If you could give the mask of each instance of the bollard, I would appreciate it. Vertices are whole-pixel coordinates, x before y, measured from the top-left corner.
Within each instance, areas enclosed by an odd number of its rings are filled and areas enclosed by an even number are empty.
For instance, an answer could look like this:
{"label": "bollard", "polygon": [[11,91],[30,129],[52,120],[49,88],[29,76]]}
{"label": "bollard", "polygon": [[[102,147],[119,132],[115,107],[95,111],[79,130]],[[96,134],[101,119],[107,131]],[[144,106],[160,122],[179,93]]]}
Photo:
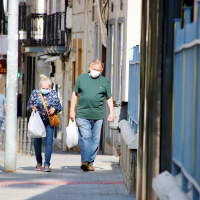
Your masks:
{"label": "bollard", "polygon": [[17,123],[18,130],[17,139],[17,153],[19,153],[19,142],[20,138],[19,140],[20,134],[20,118],[18,118]]}
{"label": "bollard", "polygon": [[6,126],[5,121],[4,119],[4,122],[2,124],[2,130],[1,135],[2,133],[1,138],[1,148],[4,152],[5,148],[5,137],[6,131],[5,124]]}
{"label": "bollard", "polygon": [[5,129],[3,134],[2,143],[2,149],[4,152],[5,148],[5,141],[6,133],[6,129]]}
{"label": "bollard", "polygon": [[2,144],[3,134],[4,136],[4,130],[3,125],[2,123],[2,128],[0,130],[0,144]]}
{"label": "bollard", "polygon": [[33,138],[28,137],[28,146],[27,151],[28,155],[32,155],[31,147],[32,139]]}
{"label": "bollard", "polygon": [[26,148],[27,144],[27,119],[26,117],[24,121],[24,125],[23,138],[23,154],[26,154],[27,152]]}
{"label": "bollard", "polygon": [[32,152],[31,150],[32,155],[31,153],[32,156],[35,155],[34,144],[34,139],[32,139],[32,148],[31,146]]}
{"label": "bollard", "polygon": [[22,153],[22,147],[23,143],[22,145],[23,139],[23,118],[21,118],[20,125],[20,136],[19,149],[19,153]]}

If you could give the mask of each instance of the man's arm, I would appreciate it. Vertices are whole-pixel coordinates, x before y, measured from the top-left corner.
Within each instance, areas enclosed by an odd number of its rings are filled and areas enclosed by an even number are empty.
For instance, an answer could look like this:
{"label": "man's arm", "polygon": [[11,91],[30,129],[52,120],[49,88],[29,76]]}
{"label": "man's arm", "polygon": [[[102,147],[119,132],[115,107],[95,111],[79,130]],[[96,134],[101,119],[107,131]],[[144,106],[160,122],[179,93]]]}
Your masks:
{"label": "man's arm", "polygon": [[70,113],[70,117],[72,121],[74,121],[76,116],[76,114],[75,110],[78,97],[77,93],[73,91],[71,99]]}
{"label": "man's arm", "polygon": [[3,119],[5,119],[6,111],[6,103],[4,103],[4,112],[5,116],[4,114]]}
{"label": "man's arm", "polygon": [[110,110],[110,113],[108,117],[108,121],[112,122],[113,120],[114,122],[114,111],[113,100],[111,96],[108,100],[107,98],[107,102]]}

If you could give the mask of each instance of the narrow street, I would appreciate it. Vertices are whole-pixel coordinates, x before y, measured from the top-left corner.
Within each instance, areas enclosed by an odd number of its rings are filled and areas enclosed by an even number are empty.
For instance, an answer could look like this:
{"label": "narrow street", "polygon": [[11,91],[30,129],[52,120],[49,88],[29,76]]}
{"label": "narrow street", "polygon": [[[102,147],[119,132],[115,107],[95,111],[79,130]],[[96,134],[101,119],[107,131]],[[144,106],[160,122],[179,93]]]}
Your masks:
{"label": "narrow street", "polygon": [[97,200],[102,199],[106,200],[113,199],[117,199],[121,200],[126,199],[136,199],[134,195],[129,195],[125,184],[123,175],[119,165],[119,159],[114,156],[106,155],[98,155],[94,164],[95,170],[94,172],[85,172],[80,169],[80,155],[75,153],[65,153],[58,151],[53,153],[51,163],[52,172],[50,173],[39,171],[33,171],[36,164],[34,156],[17,155],[17,173],[4,173],[4,152],[0,150],[0,199],[10,200],[41,199],[41,200],[46,199],[78,199],[90,200],[94,199]]}

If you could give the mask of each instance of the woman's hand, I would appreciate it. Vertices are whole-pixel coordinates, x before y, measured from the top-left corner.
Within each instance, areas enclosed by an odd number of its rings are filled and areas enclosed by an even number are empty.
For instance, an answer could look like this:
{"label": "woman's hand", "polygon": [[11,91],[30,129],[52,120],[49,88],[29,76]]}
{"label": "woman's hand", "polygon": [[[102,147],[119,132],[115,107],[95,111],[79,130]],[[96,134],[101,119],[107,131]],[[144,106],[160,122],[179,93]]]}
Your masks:
{"label": "woman's hand", "polygon": [[31,108],[33,111],[37,111],[37,110],[36,106],[33,106],[32,104]]}
{"label": "woman's hand", "polygon": [[48,111],[49,113],[49,115],[53,115],[55,111],[55,108],[54,107],[50,107],[52,108]]}

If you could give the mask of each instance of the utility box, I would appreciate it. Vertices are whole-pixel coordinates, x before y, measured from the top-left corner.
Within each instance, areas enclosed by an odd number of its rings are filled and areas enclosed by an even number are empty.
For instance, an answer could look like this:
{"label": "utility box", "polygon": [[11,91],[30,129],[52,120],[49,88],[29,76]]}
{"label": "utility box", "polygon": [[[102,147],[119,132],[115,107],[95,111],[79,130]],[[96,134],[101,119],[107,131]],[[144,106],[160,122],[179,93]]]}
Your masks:
{"label": "utility box", "polygon": [[113,130],[119,130],[119,121],[123,120],[123,119],[127,120],[127,114],[128,102],[114,101],[114,120],[113,122],[109,122],[109,128]]}

